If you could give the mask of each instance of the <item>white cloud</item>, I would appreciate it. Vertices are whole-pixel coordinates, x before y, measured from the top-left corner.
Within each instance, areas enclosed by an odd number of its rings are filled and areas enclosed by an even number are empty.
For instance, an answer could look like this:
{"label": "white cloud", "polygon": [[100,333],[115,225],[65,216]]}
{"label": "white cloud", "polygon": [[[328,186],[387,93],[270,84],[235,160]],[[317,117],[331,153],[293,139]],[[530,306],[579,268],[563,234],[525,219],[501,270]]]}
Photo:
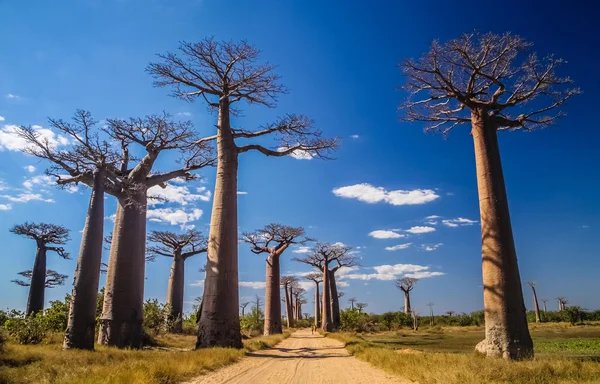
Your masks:
{"label": "white cloud", "polygon": [[[292,152],[288,155],[298,160],[312,160],[316,155],[310,152],[302,150],[296,150]],[[276,150],[279,152],[283,152],[289,149],[286,147],[280,147]]]}
{"label": "white cloud", "polygon": [[44,198],[41,194],[37,194],[28,192],[24,193],[22,193],[15,196],[3,195],[0,196],[1,197],[5,198],[13,202],[17,202],[24,203],[31,201],[41,201],[50,203],[54,203],[54,199],[48,199]]}
{"label": "white cloud", "polygon": [[[0,130],[0,150],[21,151],[26,148],[29,148],[27,142],[22,138],[17,135],[19,127],[15,125],[5,125]],[[68,139],[62,136],[56,134],[49,129],[36,125],[32,126],[32,127],[36,134],[43,140],[47,140],[48,144],[51,148],[55,148],[59,146],[63,146],[69,144]]]}
{"label": "white cloud", "polygon": [[5,121],[5,118],[2,116],[0,116],[0,122],[3,121]]}
{"label": "white cloud", "polygon": [[422,271],[424,272],[418,272],[407,274],[404,276],[413,278],[420,279],[444,275],[444,273],[440,272]]}
{"label": "white cloud", "polygon": [[443,243],[437,243],[439,244],[426,245],[422,245],[422,246],[424,250],[429,252],[434,251],[443,245]]}
{"label": "white cloud", "polygon": [[343,243],[341,242],[336,242],[332,244],[334,245],[333,246],[343,247],[347,246]]}
{"label": "white cloud", "polygon": [[105,215],[104,220],[110,220],[114,223],[116,219],[116,214],[111,214],[110,216],[106,216]]}
{"label": "white cloud", "polygon": [[435,228],[431,227],[423,226],[415,226],[405,231],[412,234],[420,234],[427,233],[435,231]]}
{"label": "white cloud", "polygon": [[6,95],[6,98],[14,100],[17,100],[21,98],[20,96],[14,94],[10,94],[10,93]]}
{"label": "white cloud", "polygon": [[240,281],[239,284],[240,287],[246,287],[254,289],[263,289],[266,287],[266,283],[264,282],[250,282]]}
{"label": "white cloud", "polygon": [[441,218],[441,216],[435,215],[429,215],[431,216],[427,216],[426,219],[433,220]]}
{"label": "white cloud", "polygon": [[342,279],[349,274],[350,274],[359,270],[360,270],[360,267],[356,266],[351,266],[349,267],[344,267],[340,268],[336,274],[336,276],[338,279]]}
{"label": "white cloud", "polygon": [[349,286],[349,283],[344,281],[336,281],[337,288],[338,287],[340,288],[347,287]]}
{"label": "white cloud", "polygon": [[178,203],[182,205],[187,205],[187,204],[198,200],[203,201],[210,201],[211,195],[211,191],[204,187],[195,188],[197,193],[192,193],[187,186],[182,186],[170,184],[166,184],[165,188],[158,186],[151,187],[148,191],[149,201],[148,199],[148,204],[152,206],[166,203],[167,202]]}
{"label": "white cloud", "polygon": [[55,186],[56,184],[55,178],[47,175],[36,175],[38,176],[34,176],[31,178],[26,180],[22,185],[27,189],[31,191],[34,187],[39,186]]}
{"label": "white cloud", "polygon": [[31,165],[27,165],[29,166],[25,166],[24,169],[31,173],[35,172],[36,169],[35,166]]}
{"label": "white cloud", "polygon": [[[305,289],[303,290],[308,291],[315,288],[315,286],[314,282],[310,281],[299,281],[298,284],[299,287]],[[340,286],[338,281],[338,284],[336,285]]]}
{"label": "white cloud", "polygon": [[247,192],[241,191],[237,191],[237,195],[246,195],[249,193]]}
{"label": "white cloud", "polygon": [[402,276],[414,277],[419,278],[423,278],[443,275],[443,272],[437,272],[429,271],[429,266],[416,265],[410,264],[397,264],[393,265],[383,265],[366,268],[364,269],[373,269],[375,273],[363,273],[361,274],[357,273],[345,275],[344,278],[358,280],[377,280],[388,281],[396,279]]}
{"label": "white cloud", "polygon": [[73,184],[68,184],[64,189],[66,192],[71,194],[75,193],[79,191],[79,187],[77,185]]}
{"label": "white cloud", "polygon": [[460,217],[459,218],[453,219],[442,220],[443,224],[449,227],[468,226],[472,225],[478,222],[479,221],[476,221]]}
{"label": "white cloud", "polygon": [[190,112],[181,112],[177,113],[177,116],[183,116],[188,117],[192,116],[192,113]]}
{"label": "white cloud", "polygon": [[404,205],[417,205],[427,203],[439,198],[435,191],[428,189],[404,190],[395,190],[389,191],[381,187],[376,187],[367,183],[363,183],[334,189],[333,193],[337,196],[345,198],[353,198],[372,204],[382,202],[397,206]]}
{"label": "white cloud", "polygon": [[190,286],[196,286],[196,287],[200,286],[204,286],[204,284],[205,280],[198,280],[190,284]]}
{"label": "white cloud", "polygon": [[292,252],[295,253],[301,253],[301,254],[305,253],[309,253],[311,250],[311,248],[307,246],[299,246],[298,248],[293,250]]}
{"label": "white cloud", "polygon": [[589,228],[589,226],[587,225],[583,225],[580,227],[585,228]]}
{"label": "white cloud", "polygon": [[395,246],[387,247],[386,246],[385,250],[390,251],[395,251],[405,249],[411,246],[413,244],[411,243],[407,243],[403,244],[400,244]]}
{"label": "white cloud", "polygon": [[352,139],[359,139],[360,136],[358,134],[355,134],[350,136]]}
{"label": "white cloud", "polygon": [[12,205],[10,204],[0,204],[0,211],[5,211],[10,210],[12,209]]}
{"label": "white cloud", "polygon": [[168,223],[172,225],[179,225],[183,226],[192,221],[198,220],[202,216],[203,212],[202,210],[196,208],[188,212],[184,211],[183,209],[163,208],[159,208],[155,209],[151,209],[147,211],[147,217],[149,221],[155,222]]}
{"label": "white cloud", "polygon": [[390,230],[377,230],[370,232],[368,235],[374,238],[379,239],[389,239],[402,238],[406,236]]}

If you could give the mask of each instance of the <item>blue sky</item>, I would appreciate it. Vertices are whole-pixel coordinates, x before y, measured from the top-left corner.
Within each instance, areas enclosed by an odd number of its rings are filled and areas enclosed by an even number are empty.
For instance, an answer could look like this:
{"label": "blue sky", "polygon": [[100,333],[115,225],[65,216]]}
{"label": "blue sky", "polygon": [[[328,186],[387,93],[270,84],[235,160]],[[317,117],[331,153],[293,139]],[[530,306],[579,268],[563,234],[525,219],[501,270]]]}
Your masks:
{"label": "blue sky", "polygon": [[[569,115],[556,126],[533,133],[501,133],[500,142],[522,280],[536,280],[540,299],[562,296],[586,308],[600,308],[598,294],[600,206],[597,198],[600,176],[595,91],[600,85],[597,69],[600,29],[590,9],[564,6],[558,2],[505,2],[500,6],[477,2],[412,2],[380,1],[375,5],[357,1],[251,1],[88,0],[52,2],[32,1],[0,1],[0,53],[0,181],[0,237],[3,267],[0,271],[0,307],[25,308],[28,290],[10,282],[18,272],[33,267],[34,243],[7,232],[12,225],[28,220],[66,225],[72,232],[68,248],[74,258],[68,262],[50,254],[47,266],[72,277],[90,190],[59,191],[41,177],[46,164],[13,150],[20,146],[10,136],[10,125],[47,125],[47,117],[69,118],[77,108],[89,109],[97,119],[134,116],[167,111],[182,119],[191,119],[201,134],[212,134],[216,120],[200,102],[188,103],[168,97],[168,90],[154,88],[143,68],[159,53],[176,49],[179,40],[195,41],[213,34],[218,39],[245,39],[263,50],[263,58],[277,65],[290,94],[282,96],[276,109],[245,106],[243,116],[233,120],[236,126],[253,129],[288,112],[308,114],[329,135],[344,139],[335,161],[274,159],[247,152],[240,157],[239,190],[239,223],[241,231],[257,229],[271,222],[305,227],[309,235],[325,242],[341,242],[355,247],[362,266],[341,279],[346,298],[355,296],[374,312],[399,309],[402,297],[389,278],[410,270],[439,274],[420,280],[411,297],[416,311],[427,313],[426,303],[435,302],[434,311],[472,311],[482,308],[479,223],[450,221],[458,218],[479,221],[473,149],[468,127],[456,128],[448,138],[423,133],[421,125],[399,122],[397,106],[406,96],[395,88],[404,82],[396,63],[425,51],[433,38],[447,39],[472,30],[518,33],[533,43],[540,54],[553,53],[568,60],[565,70],[585,92],[563,108]],[[172,202],[153,206],[157,222],[149,222],[149,229],[179,230],[185,224],[207,231],[215,169],[201,170],[202,181],[172,185],[167,192]],[[240,258],[241,301],[265,292],[255,283],[264,281],[264,257],[252,254],[246,245],[240,244]],[[164,299],[169,271],[168,258],[147,265],[145,297]],[[186,303],[201,294],[202,257],[187,260]],[[306,267],[290,260],[301,253],[286,252],[282,261],[282,273],[308,271]],[[47,300],[59,298],[71,289],[69,285],[47,291]],[[115,212],[114,198],[107,199],[106,217]],[[345,197],[358,194],[356,184],[370,184],[360,189],[363,200]],[[525,290],[526,306],[531,307],[531,291]],[[308,292],[308,312],[312,312],[312,291]],[[398,191],[416,191],[404,199]],[[430,227],[436,230],[424,233],[416,227]],[[110,232],[112,222],[107,218],[105,231]],[[168,169],[169,161],[163,161],[158,168]],[[384,249],[411,243],[394,251]]]}

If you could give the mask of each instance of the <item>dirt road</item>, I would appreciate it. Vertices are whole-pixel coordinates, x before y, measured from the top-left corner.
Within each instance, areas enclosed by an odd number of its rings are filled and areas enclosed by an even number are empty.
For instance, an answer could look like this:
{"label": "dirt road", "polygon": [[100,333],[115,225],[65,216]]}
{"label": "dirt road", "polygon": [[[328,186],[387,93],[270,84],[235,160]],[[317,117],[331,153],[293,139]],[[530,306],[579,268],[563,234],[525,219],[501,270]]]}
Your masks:
{"label": "dirt road", "polygon": [[391,376],[348,354],[341,342],[329,338],[325,338],[317,334],[311,335],[311,330],[299,330],[275,347],[270,349],[251,353],[240,362],[195,379],[185,384],[249,383],[253,384],[266,383],[306,383],[325,384],[332,383],[352,384],[357,383],[372,384],[391,383],[406,384],[407,382],[395,377]]}

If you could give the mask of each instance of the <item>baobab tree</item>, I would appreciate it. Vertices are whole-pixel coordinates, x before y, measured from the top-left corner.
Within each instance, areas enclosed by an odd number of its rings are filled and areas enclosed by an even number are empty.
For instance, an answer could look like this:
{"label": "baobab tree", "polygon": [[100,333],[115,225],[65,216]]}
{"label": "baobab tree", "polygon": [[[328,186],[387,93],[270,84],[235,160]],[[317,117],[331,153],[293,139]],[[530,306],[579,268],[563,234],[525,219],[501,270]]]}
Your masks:
{"label": "baobab tree", "polygon": [[320,295],[319,286],[323,281],[323,274],[315,272],[316,273],[311,273],[305,276],[306,279],[311,281],[315,283],[315,294],[314,301],[315,305],[314,326],[319,328],[320,321],[319,323],[320,317]]}
{"label": "baobab tree", "polygon": [[568,301],[566,297],[559,297],[557,298],[559,306],[559,311],[562,311],[566,309],[566,305],[568,304]]}
{"label": "baobab tree", "polygon": [[399,289],[404,293],[404,313],[410,313],[411,311],[410,293],[414,288],[415,284],[417,283],[418,279],[410,277],[405,277],[395,280],[395,286]]}
{"label": "baobab tree", "polygon": [[205,237],[198,231],[191,229],[186,232],[181,234],[165,231],[151,231],[147,238],[150,244],[147,248],[147,261],[154,261],[157,256],[169,257],[173,259],[170,272],[167,292],[166,303],[169,309],[169,313],[167,318],[171,332],[178,333],[182,331],[184,293],[185,261],[189,258],[207,251],[207,242]]}
{"label": "baobab tree", "polygon": [[351,248],[341,244],[317,243],[313,248],[310,254],[303,258],[295,258],[294,260],[314,266],[323,272],[323,285],[321,326],[324,331],[332,331],[334,325],[332,311],[331,298],[334,297],[339,309],[339,303],[337,295],[337,288],[334,281],[333,286],[330,282],[331,277],[334,276],[335,271],[330,273],[329,265],[334,262],[338,262],[337,268],[354,263],[354,258],[347,254]]}
{"label": "baobab tree", "polygon": [[[45,283],[44,288],[53,288],[64,285],[68,275],[61,274],[54,270],[48,269],[46,272]],[[21,286],[31,286],[31,282],[33,274],[33,270],[28,270],[17,273],[24,277],[27,281],[19,279],[14,280],[10,281],[14,283]]]}
{"label": "baobab tree", "polygon": [[[197,347],[242,347],[238,311],[238,276],[237,175],[239,154],[254,151],[270,156],[280,157],[289,155],[328,158],[328,153],[338,145],[337,139],[322,138],[321,132],[312,128],[313,123],[310,118],[300,115],[287,115],[278,121],[255,130],[236,129],[231,127],[230,117],[240,110],[235,108],[239,102],[275,107],[277,96],[285,91],[274,71],[275,67],[267,63],[263,64],[258,63],[260,51],[246,42],[218,42],[210,37],[196,43],[181,42],[178,53],[158,54],[159,62],[149,64],[147,70],[155,79],[155,86],[171,86],[175,97],[190,100],[201,97],[211,109],[218,111],[217,130],[215,135],[198,141],[199,145],[216,140],[218,162],[210,229],[207,273],[204,291],[204,303],[198,338]],[[272,149],[255,142],[240,144],[242,140],[257,138],[262,141],[268,135],[277,137],[277,145]]]}
{"label": "baobab tree", "polygon": [[301,301],[303,300],[303,296],[305,292],[305,289],[301,288],[297,282],[291,285],[291,295],[293,298],[293,309],[294,317],[295,321],[302,319],[301,306]]}
{"label": "baobab tree", "polygon": [[297,278],[293,276],[282,276],[280,280],[280,284],[284,290],[286,311],[286,315],[287,327],[289,328],[294,326],[293,304],[292,304],[293,298],[290,293],[291,293],[291,287],[297,282]]}
{"label": "baobab tree", "polygon": [[444,312],[450,317],[452,317],[455,312],[456,311],[451,311],[452,310]]}
{"label": "baobab tree", "polygon": [[537,323],[540,323],[541,321],[539,306],[538,302],[537,297],[535,286],[536,283],[532,281],[527,282],[527,283],[531,288],[533,292],[534,304],[535,314]]}
{"label": "baobab tree", "polygon": [[547,302],[550,300],[546,299],[542,299],[541,301],[543,302],[544,313],[547,312]]}
{"label": "baobab tree", "polygon": [[433,309],[434,303],[431,303],[431,302],[426,305],[429,307],[430,319],[430,326],[433,326],[434,324],[434,314]]}
{"label": "baobab tree", "polygon": [[353,298],[348,299],[348,303],[349,302],[351,306],[351,310],[354,310],[354,304],[355,304],[357,300],[356,297],[351,297]]}
{"label": "baobab tree", "polygon": [[60,245],[66,244],[69,239],[69,230],[63,226],[51,224],[26,222],[22,224],[13,226],[9,231],[15,234],[25,236],[31,239],[35,240],[37,249],[33,267],[30,278],[30,287],[26,311],[26,316],[43,311],[44,307],[44,297],[46,284],[47,262],[47,252],[52,251],[64,259],[69,259],[69,255]]}
{"label": "baobab tree", "polygon": [[369,305],[366,303],[356,303],[356,308],[360,314],[361,313],[363,312],[361,311]]}
{"label": "baobab tree", "polygon": [[268,255],[266,259],[266,275],[265,308],[264,335],[278,334],[282,333],[281,315],[280,280],[280,258],[284,251],[292,244],[305,244],[312,240],[304,236],[305,232],[303,228],[299,227],[292,227],[274,223],[268,225],[263,228],[253,232],[247,232],[242,234],[242,241],[251,244],[251,251],[255,254],[260,254],[265,253]]}
{"label": "baobab tree", "polygon": [[245,308],[251,303],[249,302],[244,302],[246,303],[242,303],[240,304],[241,312],[241,313],[242,318],[245,314]]}
{"label": "baobab tree", "polygon": [[475,153],[482,233],[482,260],[486,337],[476,348],[482,354],[510,359],[529,358],[533,356],[533,345],[527,325],[525,309],[498,143],[497,132],[504,130],[529,130],[550,125],[564,114],[556,110],[573,96],[580,93],[578,88],[569,88],[571,78],[558,76],[556,70],[565,61],[551,56],[541,59],[534,53],[526,53],[532,45],[521,37],[507,33],[502,35],[471,33],[445,43],[433,42],[430,51],[415,60],[411,59],[404,61],[401,66],[408,81],[404,87],[411,95],[403,106],[407,111],[405,120],[426,123],[425,131],[437,131],[445,135],[460,124],[470,124]]}

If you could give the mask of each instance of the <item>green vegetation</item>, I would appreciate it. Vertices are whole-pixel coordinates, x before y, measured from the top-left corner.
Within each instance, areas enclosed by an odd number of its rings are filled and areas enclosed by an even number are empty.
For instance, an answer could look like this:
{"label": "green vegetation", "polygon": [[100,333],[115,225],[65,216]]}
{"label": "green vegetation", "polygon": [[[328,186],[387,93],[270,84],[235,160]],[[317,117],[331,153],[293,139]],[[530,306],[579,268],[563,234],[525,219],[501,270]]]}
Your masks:
{"label": "green vegetation", "polygon": [[453,327],[449,328],[435,327],[422,331],[416,332],[405,330],[368,334],[344,333],[331,333],[326,336],[345,342],[348,351],[360,359],[400,376],[423,384],[430,383],[458,383],[462,384],[497,383],[541,384],[564,383],[600,383],[600,326],[572,326],[562,323],[552,324],[531,325],[530,329],[534,341],[536,357],[531,361],[516,362],[499,359],[487,359],[474,353],[474,345],[483,339],[484,331],[483,327]]}

